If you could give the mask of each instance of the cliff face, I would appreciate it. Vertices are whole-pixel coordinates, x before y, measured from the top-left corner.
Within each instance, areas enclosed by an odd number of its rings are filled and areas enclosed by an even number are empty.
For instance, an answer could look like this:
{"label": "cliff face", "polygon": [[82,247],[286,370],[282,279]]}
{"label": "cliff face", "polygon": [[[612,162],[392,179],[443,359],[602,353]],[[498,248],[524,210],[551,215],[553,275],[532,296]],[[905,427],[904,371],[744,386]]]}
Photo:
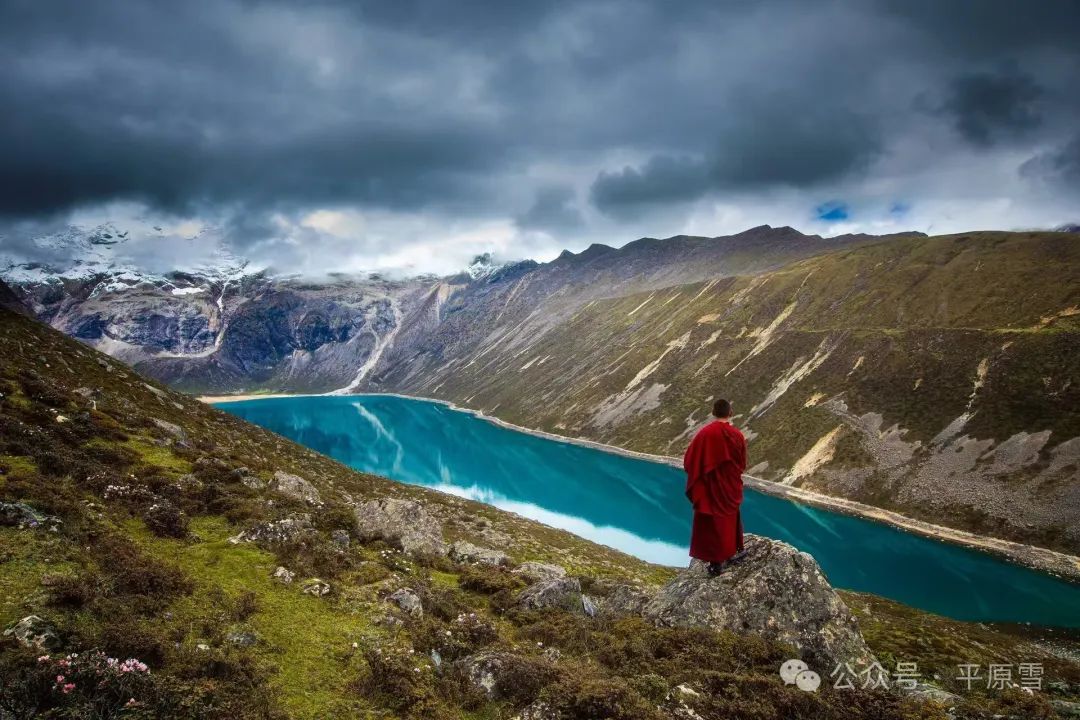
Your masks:
{"label": "cliff face", "polygon": [[1077,334],[1080,320],[1080,239],[1070,233],[977,233],[939,238],[850,236],[825,240],[788,229],[763,227],[725,238],[641,239],[618,250],[598,245],[543,265],[527,262],[450,277],[394,281],[352,278],[310,283],[242,273],[224,282],[218,273],[115,288],[116,280],[36,281],[16,286],[41,318],[171,384],[191,391],[393,391],[451,400],[522,425],[656,453],[678,455],[718,394],[731,398],[751,439],[754,476],[886,507],[929,521],[1076,553],[1080,550],[1080,371]]}

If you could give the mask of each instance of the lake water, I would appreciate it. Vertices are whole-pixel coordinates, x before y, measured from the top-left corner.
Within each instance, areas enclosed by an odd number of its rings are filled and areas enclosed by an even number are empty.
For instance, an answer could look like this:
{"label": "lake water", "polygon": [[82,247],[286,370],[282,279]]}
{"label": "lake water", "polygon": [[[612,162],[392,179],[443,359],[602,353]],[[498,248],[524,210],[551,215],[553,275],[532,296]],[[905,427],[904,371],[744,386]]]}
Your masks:
{"label": "lake water", "polygon": [[[225,403],[218,407],[336,459],[356,469],[474,499],[558,527],[656,563],[685,566],[691,518],[681,469],[518,432],[437,403],[389,396],[320,396],[266,399]],[[743,507],[745,530],[785,541],[814,555],[834,586],[873,593],[956,619],[1013,622],[1080,627],[1080,587],[985,554],[913,535],[882,524],[827,511],[747,490]]]}

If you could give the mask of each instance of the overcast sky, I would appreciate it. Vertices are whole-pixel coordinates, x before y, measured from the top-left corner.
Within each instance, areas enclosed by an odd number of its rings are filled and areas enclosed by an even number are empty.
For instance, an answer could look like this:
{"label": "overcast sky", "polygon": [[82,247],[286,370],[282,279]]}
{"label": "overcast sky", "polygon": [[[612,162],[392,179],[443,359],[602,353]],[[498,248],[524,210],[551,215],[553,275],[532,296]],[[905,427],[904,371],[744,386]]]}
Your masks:
{"label": "overcast sky", "polygon": [[36,253],[28,239],[71,223],[88,226],[106,219],[133,227],[140,257],[172,258],[160,236],[140,231],[154,224],[177,236],[204,233],[262,264],[307,271],[387,269],[446,272],[459,268],[476,252],[542,259],[598,241],[617,246],[642,236],[721,235],[765,223],[821,234],[1049,227],[1080,220],[1080,3],[979,0],[549,2],[410,0],[347,2],[0,0],[0,233],[9,253]]}

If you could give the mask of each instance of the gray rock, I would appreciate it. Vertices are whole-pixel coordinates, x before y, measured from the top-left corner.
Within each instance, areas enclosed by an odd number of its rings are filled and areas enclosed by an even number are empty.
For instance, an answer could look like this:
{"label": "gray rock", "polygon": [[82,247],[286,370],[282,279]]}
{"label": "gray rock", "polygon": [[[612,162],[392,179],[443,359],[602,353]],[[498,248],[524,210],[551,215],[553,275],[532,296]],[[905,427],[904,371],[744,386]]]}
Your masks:
{"label": "gray rock", "polygon": [[540,581],[524,589],[518,597],[518,603],[523,607],[529,609],[557,608],[581,613],[582,607],[580,582],[574,578],[565,577]]}
{"label": "gray rock", "polygon": [[430,515],[422,504],[414,501],[391,498],[368,501],[354,508],[357,533],[362,540],[381,539],[398,546],[407,553],[425,555],[446,555],[447,548],[443,540],[441,523]]}
{"label": "gray rock", "polygon": [[466,680],[475,688],[485,694],[489,699],[496,700],[504,698],[506,694],[505,679],[508,672],[527,661],[523,658],[512,653],[496,651],[483,651],[459,660],[457,664]]}
{"label": "gray rock", "polygon": [[536,582],[542,580],[548,580],[566,577],[567,573],[563,567],[557,565],[529,561],[520,564],[513,572],[522,576],[530,582]]}
{"label": "gray rock", "polygon": [[267,487],[267,482],[254,473],[247,467],[242,467],[234,469],[232,474],[241,484],[250,489],[257,491],[261,491]]}
{"label": "gray rock", "polygon": [[22,529],[46,529],[55,530],[63,523],[59,518],[41,513],[29,505],[19,502],[0,502],[0,526],[13,526]]}
{"label": "gray rock", "polygon": [[274,490],[290,498],[314,505],[322,504],[321,496],[313,485],[302,477],[284,472],[279,470],[275,472],[273,478],[269,484],[270,489]]}
{"label": "gray rock", "polygon": [[705,565],[696,561],[685,571],[658,591],[655,597],[644,606],[642,615],[660,626],[708,627],[755,635],[794,646],[817,669],[831,669],[839,662],[868,664],[875,661],[860,632],[855,618],[828,583],[813,557],[785,543],[753,535],[746,535],[747,558],[715,578],[709,576]]}
{"label": "gray rock", "polygon": [[348,531],[343,529],[336,529],[331,534],[331,540],[333,544],[342,549],[347,549],[350,547],[351,541]]}
{"label": "gray rock", "polygon": [[312,578],[306,581],[300,586],[303,593],[319,597],[329,594],[331,590],[330,584],[319,578]]}
{"label": "gray rock", "polygon": [[449,557],[456,562],[500,566],[510,563],[510,557],[504,552],[478,546],[466,541],[457,541],[449,547]]}
{"label": "gray rock", "polygon": [[173,423],[157,418],[151,418],[151,421],[160,429],[168,434],[175,440],[177,444],[184,446],[188,446],[188,437],[184,429]]}
{"label": "gray rock", "polygon": [[251,543],[268,548],[290,543],[312,533],[310,515],[303,514],[289,516],[279,520],[262,523],[229,538],[229,542],[234,544],[245,543]]}
{"label": "gray rock", "polygon": [[521,710],[519,714],[515,716],[513,720],[558,720],[559,716],[558,712],[548,703],[541,700],[537,700]]}
{"label": "gray rock", "polygon": [[589,596],[582,594],[581,599],[582,611],[586,617],[596,617],[598,610],[596,604]]}
{"label": "gray rock", "polygon": [[1050,700],[1050,704],[1054,707],[1055,711],[1063,718],[1080,718],[1080,703],[1066,701],[1054,698]]}
{"label": "gray rock", "polygon": [[954,706],[962,702],[963,698],[958,695],[926,683],[919,682],[913,690],[905,690],[906,693],[927,700],[937,702],[947,707]]}
{"label": "gray rock", "polygon": [[387,597],[387,601],[391,602],[413,617],[420,617],[424,614],[420,598],[412,591],[406,588],[401,588],[396,591]]}
{"label": "gray rock", "polygon": [[282,566],[278,566],[272,574],[273,578],[284,584],[291,584],[295,578],[295,573]]}
{"label": "gray rock", "polygon": [[626,584],[621,584],[616,586],[608,595],[601,600],[599,610],[602,615],[614,616],[637,615],[643,614],[644,608],[653,598],[655,594],[655,589],[648,589]]}
{"label": "gray rock", "polygon": [[54,650],[59,647],[60,641],[52,625],[37,615],[29,615],[9,625],[2,634],[6,637],[13,637],[22,645],[26,647],[33,647],[44,650]]}
{"label": "gray rock", "polygon": [[255,646],[259,642],[259,637],[256,633],[248,631],[238,631],[229,634],[226,639],[231,644],[237,647],[247,648]]}
{"label": "gray rock", "polygon": [[189,473],[179,477],[174,485],[179,490],[185,493],[202,491],[204,483],[192,473]]}

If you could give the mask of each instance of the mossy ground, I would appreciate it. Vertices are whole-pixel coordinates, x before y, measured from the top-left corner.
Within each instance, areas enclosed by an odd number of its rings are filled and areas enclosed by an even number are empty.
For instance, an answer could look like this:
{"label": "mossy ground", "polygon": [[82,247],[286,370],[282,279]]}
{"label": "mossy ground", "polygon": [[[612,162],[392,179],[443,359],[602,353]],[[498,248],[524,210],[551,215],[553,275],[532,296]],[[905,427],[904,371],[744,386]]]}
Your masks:
{"label": "mossy ground", "polygon": [[[100,648],[114,656],[139,657],[151,665],[156,717],[297,717],[509,718],[538,698],[570,720],[590,718],[652,719],[675,685],[689,682],[701,696],[691,703],[702,718],[870,718],[888,720],[944,717],[941,708],[878,692],[808,694],[783,686],[774,669],[792,650],[748,637],[710,631],[654,628],[638,620],[588,619],[566,611],[526,612],[514,606],[514,594],[525,583],[506,569],[462,566],[443,559],[419,561],[378,543],[334,544],[330,533],[351,528],[348,504],[369,497],[391,495],[421,499],[444,523],[447,536],[484,544],[482,529],[506,534],[512,559],[557,562],[581,578],[588,591],[601,597],[611,581],[655,584],[673,573],[565,533],[468,501],[367,476],[181,395],[142,382],[132,371],[24,318],[0,313],[0,500],[24,502],[61,520],[57,530],[0,527],[0,620],[6,623],[35,612],[56,626],[62,653]],[[319,488],[326,505],[312,515],[313,529],[303,540],[269,550],[229,542],[229,537],[256,523],[311,510],[296,501],[246,486],[235,471],[242,466],[263,479],[279,469],[306,477]],[[482,649],[512,653],[519,663],[496,698],[483,697],[461,675],[455,662]],[[869,634],[876,653],[900,655],[926,615],[885,604],[875,609]],[[0,700],[33,690],[34,659],[9,639],[0,644],[0,669],[14,679],[0,691]],[[412,589],[424,602],[423,618],[405,617],[384,599],[400,586]],[[967,644],[934,651],[944,658],[984,643],[983,630],[957,623],[953,632]],[[148,524],[152,509],[173,506],[182,522]],[[330,583],[331,593],[318,597],[303,593],[304,581],[316,576]],[[278,564],[298,573],[291,585],[271,578]],[[186,442],[171,436],[155,419],[182,426]],[[43,696],[61,705],[58,717],[80,716],[55,695]],[[1042,714],[1048,706],[1038,697],[1026,706]]]}

